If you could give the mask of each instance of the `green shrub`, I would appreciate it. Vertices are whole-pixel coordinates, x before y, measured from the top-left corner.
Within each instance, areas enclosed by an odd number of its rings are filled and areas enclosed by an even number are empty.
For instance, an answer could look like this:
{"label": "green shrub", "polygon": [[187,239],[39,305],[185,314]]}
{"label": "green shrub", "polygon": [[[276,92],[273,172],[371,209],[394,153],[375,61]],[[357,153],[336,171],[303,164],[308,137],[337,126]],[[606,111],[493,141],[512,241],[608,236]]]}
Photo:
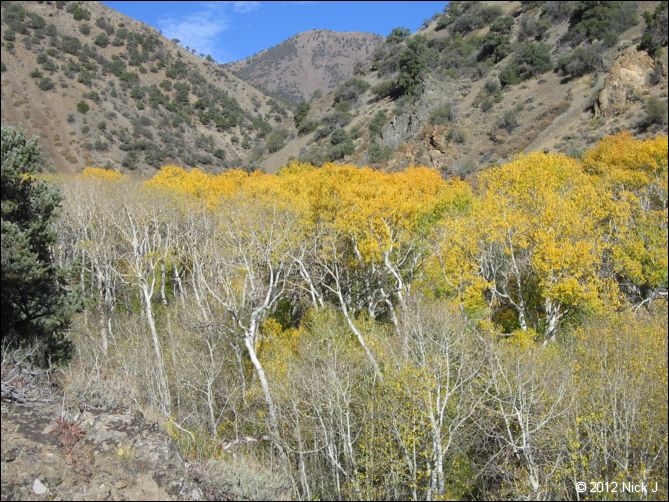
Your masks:
{"label": "green shrub", "polygon": [[660,125],[667,125],[667,118],[668,110],[667,101],[654,96],[649,98],[648,98],[644,105],[644,109],[646,114],[645,121],[645,126]]}
{"label": "green shrub", "polygon": [[383,110],[379,110],[372,119],[369,124],[369,135],[370,139],[380,136],[382,128],[386,124],[387,118],[385,113]]}
{"label": "green shrub", "polygon": [[49,59],[47,55],[42,53],[37,56],[37,63],[40,64],[43,69],[52,73],[56,72],[58,70],[58,66],[50,59]]}
{"label": "green shrub", "polygon": [[574,2],[574,8],[569,19],[569,28],[565,36],[565,40],[575,46],[585,41],[593,42],[600,41],[606,46],[611,46],[615,45],[620,34],[637,23],[637,12],[638,6],[636,2],[618,1],[597,2],[593,1]]}
{"label": "green shrub", "polygon": [[411,34],[411,31],[407,28],[401,27],[397,27],[392,30],[385,40],[386,44],[396,44],[401,42],[408,38]]}
{"label": "green shrub", "polygon": [[553,22],[559,22],[568,19],[572,14],[577,2],[569,1],[548,1],[543,3],[542,16]]}
{"label": "green shrub", "polygon": [[75,2],[70,4],[67,8],[67,12],[71,13],[75,21],[86,20],[90,20],[90,12],[86,9],[81,6],[81,2]]}
{"label": "green shrub", "polygon": [[285,142],[289,135],[288,131],[284,129],[278,129],[271,132],[267,137],[266,142],[266,146],[269,153],[273,153],[281,149],[285,146]]}
{"label": "green shrub", "polygon": [[329,156],[331,160],[338,160],[342,159],[346,156],[353,154],[355,150],[355,146],[350,138],[349,138],[331,147]]}
{"label": "green shrub", "polygon": [[[181,105],[187,106],[189,104],[190,86],[186,83],[182,82],[178,82],[174,84],[175,98],[175,102]],[[161,91],[156,91],[159,93]]]}
{"label": "green shrub", "polygon": [[311,105],[307,102],[302,102],[297,105],[294,114],[294,120],[295,126],[299,129],[306,118],[308,114]]}
{"label": "green shrub", "polygon": [[345,103],[349,105],[355,104],[358,100],[360,95],[364,93],[371,86],[365,81],[358,78],[353,78],[346,81],[337,88],[334,95],[334,104]]}
{"label": "green shrub", "polygon": [[478,55],[478,60],[484,60],[489,59],[496,63],[508,55],[511,51],[511,44],[510,42],[512,29],[514,24],[514,19],[510,16],[504,16],[495,20],[491,26],[489,31],[484,40]]}
{"label": "green shrub", "polygon": [[518,114],[516,110],[507,110],[502,116],[496,123],[496,127],[502,129],[506,130],[507,132],[511,132],[516,129],[519,125],[518,118]]}
{"label": "green shrub", "polygon": [[146,94],[146,93],[145,89],[141,86],[138,85],[133,88],[130,93],[130,97],[134,99],[135,100],[140,100],[144,98]]}
{"label": "green shrub", "polygon": [[94,90],[92,90],[87,93],[86,93],[82,96],[96,103],[100,103],[100,98],[98,92]]}
{"label": "green shrub", "polygon": [[47,22],[40,15],[34,12],[30,12],[27,14],[30,21],[29,24],[32,29],[38,32],[45,28]]}
{"label": "green shrub", "polygon": [[534,43],[530,42],[522,45],[516,60],[516,66],[519,76],[524,80],[546,72],[552,70],[550,51],[550,47],[543,43]]}
{"label": "green shrub", "polygon": [[90,108],[88,104],[84,101],[82,99],[77,105],[77,111],[82,114],[86,114],[88,112]]}
{"label": "green shrub", "polygon": [[[453,20],[441,28],[449,26],[452,32],[464,35],[483,27],[498,18],[502,16],[502,11],[498,5],[488,6],[478,2],[462,2],[453,6],[451,11],[447,10],[447,15]],[[463,10],[456,11],[456,8]]]}
{"label": "green shrub", "polygon": [[481,102],[480,107],[482,111],[487,112],[494,106],[495,102],[495,101],[491,96],[487,97]]}
{"label": "green shrub", "polygon": [[514,85],[548,71],[552,69],[552,66],[549,46],[543,43],[529,42],[525,42],[518,49],[512,63],[503,70],[500,74],[500,82],[504,85]]}
{"label": "green shrub", "polygon": [[336,129],[344,127],[350,122],[352,118],[350,114],[340,111],[336,110],[331,113],[325,116],[321,119],[321,123],[324,127],[327,130],[328,134]]}
{"label": "green shrub", "polygon": [[315,166],[319,166],[326,162],[330,160],[329,157],[329,153],[326,147],[322,147],[318,145],[312,145],[312,146],[305,148],[301,150],[298,157],[300,162],[304,162],[309,163]]}
{"label": "green shrub", "polygon": [[114,32],[114,28],[110,21],[107,19],[102,17],[98,17],[96,20],[96,26],[99,28],[104,30],[108,35],[112,35]]}
{"label": "green shrub", "polygon": [[657,58],[662,48],[668,44],[668,2],[662,1],[657,6],[655,10],[652,14],[648,12],[644,12],[645,28],[641,41],[639,45],[639,49],[647,51],[651,56]]}
{"label": "green shrub", "polygon": [[656,64],[653,68],[648,78],[649,84],[653,86],[660,84],[664,79],[663,68],[661,64]]}
{"label": "green shrub", "polygon": [[93,143],[93,148],[97,151],[106,151],[110,148],[109,147],[108,143],[107,143],[102,140],[96,140],[94,144]]}
{"label": "green shrub", "polygon": [[94,44],[102,48],[106,48],[108,46],[109,42],[109,38],[105,33],[101,32],[102,33],[99,33],[95,39]]}
{"label": "green shrub", "polygon": [[515,67],[511,65],[504,68],[500,73],[499,79],[502,85],[505,86],[515,85],[521,82],[522,80],[518,74]]}
{"label": "green shrub", "polygon": [[453,121],[455,117],[452,104],[450,103],[446,103],[441,105],[432,112],[429,119],[430,124],[435,125],[443,125]]}
{"label": "green shrub", "polygon": [[491,78],[485,82],[484,87],[485,90],[488,95],[491,96],[495,95],[501,91],[500,81],[496,78]]}
{"label": "green shrub", "polygon": [[460,128],[456,127],[451,127],[448,132],[447,137],[448,141],[460,144],[465,144],[467,139],[465,131]]}
{"label": "green shrub", "polygon": [[530,16],[526,16],[521,19],[518,35],[518,42],[529,41],[538,41],[543,40],[550,28],[550,22],[544,17],[537,18]]}
{"label": "green shrub", "polygon": [[569,53],[562,56],[558,61],[556,68],[563,74],[573,78],[579,77],[599,70],[602,66],[602,60],[601,55],[602,51],[602,47],[598,45],[588,45],[577,47]]}
{"label": "green shrub", "polygon": [[330,142],[332,145],[336,145],[344,142],[348,140],[349,136],[345,129],[337,129],[331,134],[330,138]]}
{"label": "green shrub", "polygon": [[75,37],[71,36],[63,36],[61,39],[61,50],[66,53],[72,54],[73,55],[77,55],[81,49],[81,43],[79,39]]}
{"label": "green shrub", "polygon": [[418,35],[408,41],[405,48],[400,54],[398,63],[399,73],[397,81],[397,87],[403,95],[411,96],[415,96],[422,92],[423,86],[424,75],[428,67],[428,61],[431,55],[431,52],[425,37]]}
{"label": "green shrub", "polygon": [[82,69],[79,74],[77,81],[80,83],[82,83],[87,86],[90,87],[92,86],[92,82],[93,76],[91,72],[85,69]]}
{"label": "green shrub", "polygon": [[54,88],[54,84],[52,80],[47,77],[43,77],[40,81],[38,85],[39,89],[43,91],[47,91],[52,89]]}
{"label": "green shrub", "polygon": [[379,99],[387,97],[394,97],[397,93],[397,86],[395,81],[391,80],[386,80],[381,82],[372,88],[371,92]]}
{"label": "green shrub", "polygon": [[90,26],[86,23],[82,23],[79,27],[79,31],[84,35],[89,35],[91,31]]}
{"label": "green shrub", "polygon": [[392,149],[384,145],[382,146],[375,142],[373,142],[369,147],[367,153],[369,163],[376,164],[384,162],[390,159],[392,153]]}

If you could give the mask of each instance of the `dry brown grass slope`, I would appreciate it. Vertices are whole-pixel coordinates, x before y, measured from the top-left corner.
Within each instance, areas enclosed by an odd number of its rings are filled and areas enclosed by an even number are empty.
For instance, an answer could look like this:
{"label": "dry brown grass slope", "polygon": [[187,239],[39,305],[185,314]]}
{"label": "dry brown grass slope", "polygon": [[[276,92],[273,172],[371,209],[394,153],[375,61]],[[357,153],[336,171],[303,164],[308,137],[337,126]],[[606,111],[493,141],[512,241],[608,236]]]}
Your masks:
{"label": "dry brown grass slope", "polygon": [[97,2],[2,2],[2,122],[23,126],[32,135],[39,136],[47,161],[62,172],[77,171],[90,164],[145,171],[170,163],[216,170],[232,166],[252,166],[267,154],[267,142],[273,130],[281,131],[283,137],[291,137],[294,129],[292,114],[285,106],[238,78],[226,69],[190,52],[176,43],[161,36],[157,30],[135,21]]}

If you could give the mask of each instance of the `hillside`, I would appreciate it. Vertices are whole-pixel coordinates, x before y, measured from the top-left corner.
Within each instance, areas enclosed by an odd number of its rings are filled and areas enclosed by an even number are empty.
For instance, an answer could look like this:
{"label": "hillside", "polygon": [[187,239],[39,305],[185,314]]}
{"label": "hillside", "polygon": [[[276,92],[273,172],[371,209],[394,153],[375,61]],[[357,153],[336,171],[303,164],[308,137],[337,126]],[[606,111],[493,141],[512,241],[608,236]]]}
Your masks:
{"label": "hillside", "polygon": [[[440,168],[446,176],[461,175],[512,157],[517,151],[558,150],[578,154],[604,136],[625,129],[643,137],[667,131],[667,6],[658,2],[608,3],[600,9],[576,2],[451,2],[442,13],[437,13],[415,34],[396,28],[385,40],[372,34],[317,30],[301,33],[244,61],[220,66],[161,36],[156,30],[95,2],[2,2],[2,122],[23,125],[31,135],[37,135],[51,164],[59,171],[74,172],[90,164],[146,172],[170,163],[217,172],[231,167],[278,169],[295,157],[315,164],[340,161],[389,169],[418,164]],[[303,102],[293,110],[281,100]]]}
{"label": "hillside", "polygon": [[518,151],[557,150],[578,154],[604,136],[625,129],[643,137],[667,131],[667,17],[666,2],[610,2],[598,8],[596,3],[560,2],[450,2],[443,13],[436,13],[415,35],[404,29],[395,29],[375,52],[371,64],[327,95],[312,100],[298,118],[300,136],[262,162],[267,169],[277,169],[292,157],[317,164],[334,160],[395,170],[413,164],[438,167],[448,176],[465,174],[511,157]]}
{"label": "hillside", "polygon": [[291,112],[283,105],[242,81],[227,70],[162,37],[158,31],[95,2],[2,2],[2,119],[4,123],[21,124],[30,134],[39,136],[46,157],[61,172],[73,172],[91,164],[143,171],[171,163],[217,170],[233,165],[251,165],[290,136],[294,128]]}
{"label": "hillside", "polygon": [[373,51],[384,42],[381,36],[369,33],[347,32],[337,32],[326,30],[311,30],[300,33],[277,45],[243,60],[226,65],[236,75],[255,86],[289,102],[295,103],[310,99],[315,91],[330,91],[343,81],[353,76],[356,65],[364,65],[370,61]]}

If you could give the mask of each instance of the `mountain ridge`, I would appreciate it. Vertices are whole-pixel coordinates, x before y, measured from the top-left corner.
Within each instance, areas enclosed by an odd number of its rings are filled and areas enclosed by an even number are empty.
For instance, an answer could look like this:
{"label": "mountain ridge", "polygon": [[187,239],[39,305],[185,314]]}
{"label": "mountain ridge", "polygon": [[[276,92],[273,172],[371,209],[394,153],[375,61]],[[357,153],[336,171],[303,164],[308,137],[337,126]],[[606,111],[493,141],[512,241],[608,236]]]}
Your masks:
{"label": "mountain ridge", "polygon": [[340,83],[353,75],[356,64],[364,64],[371,56],[372,52],[384,38],[377,34],[362,32],[341,32],[330,30],[314,29],[298,33],[279,43],[241,60],[223,65],[239,77],[257,87],[288,102],[295,103],[309,99],[318,90],[326,92],[332,90]]}

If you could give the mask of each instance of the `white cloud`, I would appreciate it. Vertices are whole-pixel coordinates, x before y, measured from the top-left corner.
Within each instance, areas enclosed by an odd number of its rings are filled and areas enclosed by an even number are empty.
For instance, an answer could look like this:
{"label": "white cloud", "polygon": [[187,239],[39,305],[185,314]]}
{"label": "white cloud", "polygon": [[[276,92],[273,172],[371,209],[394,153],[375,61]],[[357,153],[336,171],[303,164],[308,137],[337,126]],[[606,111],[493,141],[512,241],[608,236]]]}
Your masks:
{"label": "white cloud", "polygon": [[177,18],[173,17],[165,17],[158,20],[158,25],[165,37],[178,39],[182,45],[194,49],[199,53],[209,54],[219,61],[225,61],[229,56],[226,51],[221,48],[217,40],[218,36],[230,28],[229,19],[225,11],[225,4],[214,2],[201,3],[202,8],[186,16]]}
{"label": "white cloud", "polygon": [[260,8],[261,4],[259,1],[234,1],[233,4],[233,9],[235,12],[245,14],[256,11]]}

